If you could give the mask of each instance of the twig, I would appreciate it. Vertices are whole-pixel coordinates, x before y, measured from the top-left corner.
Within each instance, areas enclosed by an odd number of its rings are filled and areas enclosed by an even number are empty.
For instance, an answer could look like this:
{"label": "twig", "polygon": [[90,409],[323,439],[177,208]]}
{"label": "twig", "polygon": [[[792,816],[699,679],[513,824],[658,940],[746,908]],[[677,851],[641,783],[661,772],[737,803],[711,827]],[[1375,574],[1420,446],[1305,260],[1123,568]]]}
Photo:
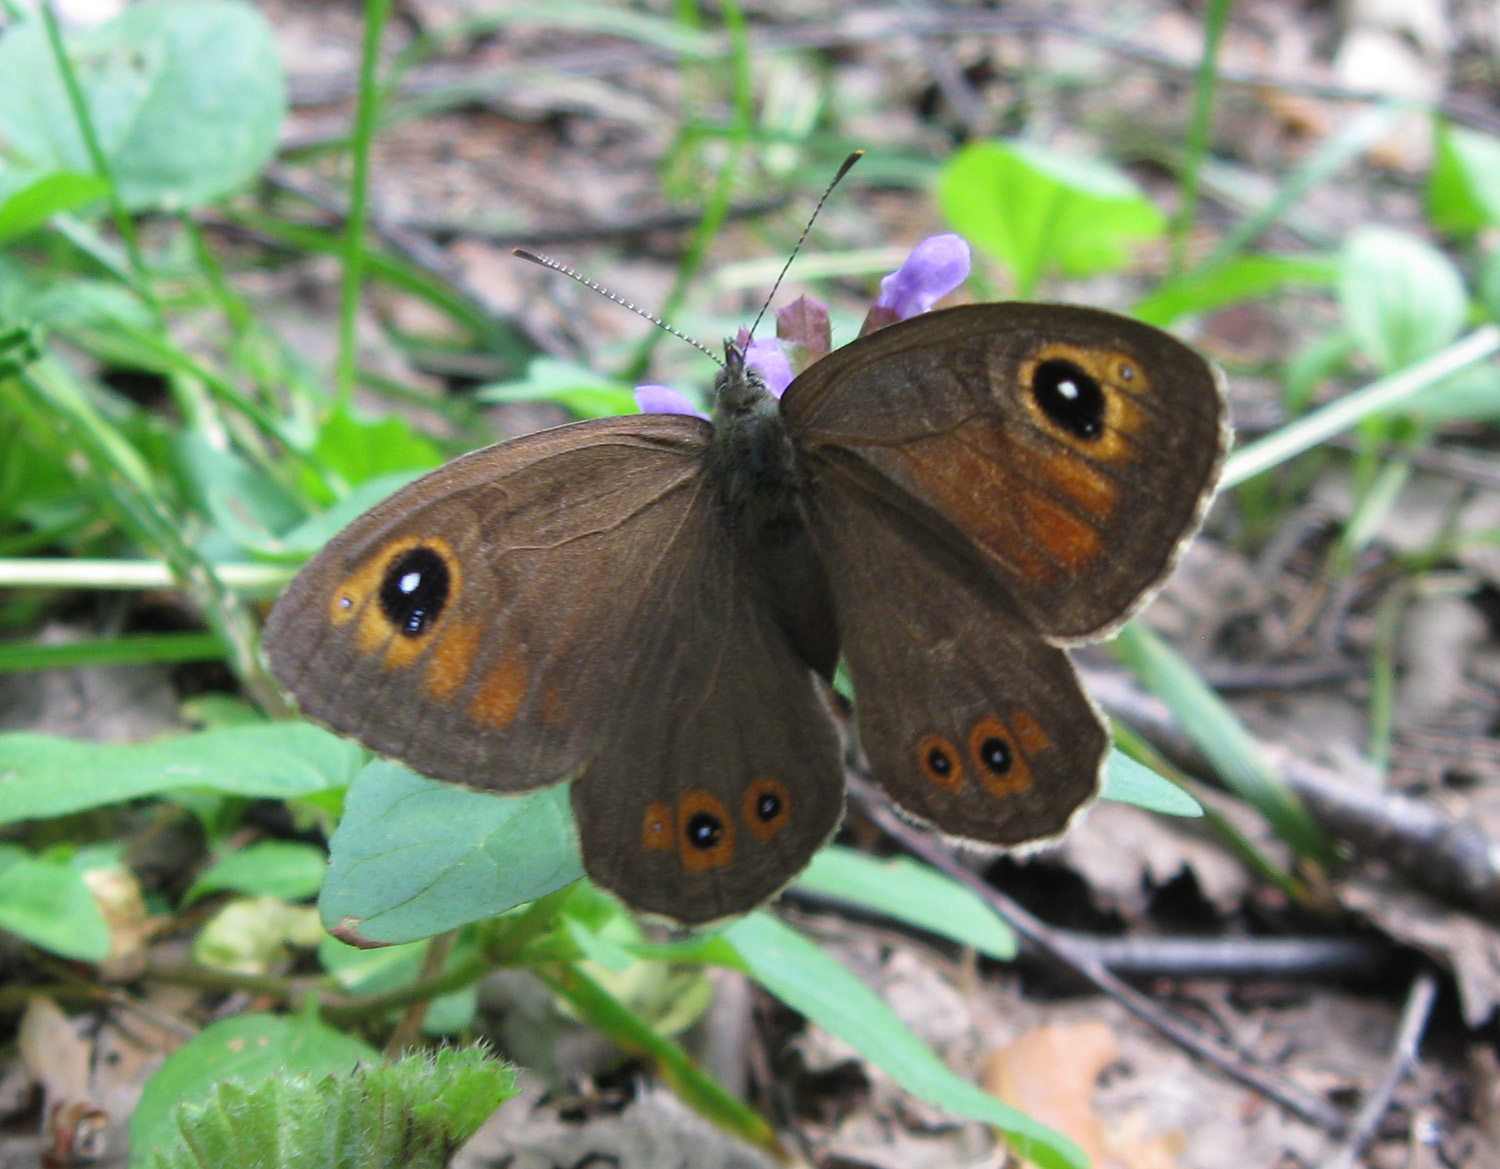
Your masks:
{"label": "twig", "polygon": [[[1387,863],[1414,884],[1451,901],[1466,904],[1492,920],[1500,919],[1500,846],[1471,821],[1452,816],[1431,805],[1380,788],[1352,783],[1329,769],[1269,744],[1260,744],[1279,773],[1325,829],[1354,847],[1359,854]],[[1211,775],[1213,770],[1184,733],[1164,703],[1136,687],[1123,673],[1084,669],[1083,673],[1090,691],[1111,715],[1130,725],[1183,771],[1200,776]]]}
{"label": "twig", "polygon": [[1323,1169],[1354,1169],[1364,1150],[1374,1137],[1400,1083],[1415,1060],[1436,996],[1438,981],[1431,969],[1423,969],[1413,982],[1400,1018],[1391,1052],[1381,1077],[1360,1108],[1340,1148]]}
{"label": "twig", "polygon": [[1094,955],[1085,952],[982,879],[928,833],[912,827],[895,814],[870,783],[855,772],[845,770],[851,796],[865,815],[906,849],[972,891],[1039,952],[1081,976],[1102,993],[1109,995],[1135,1016],[1228,1077],[1268,1097],[1298,1117],[1338,1137],[1348,1130],[1348,1121],[1337,1109],[1267,1068],[1253,1064],[1158,1005],[1108,971]]}
{"label": "twig", "polygon": [[[426,1018],[432,999],[422,998],[409,1003],[386,1043],[384,1051],[387,1058],[396,1059],[417,1043],[422,1025]],[[429,981],[442,973],[452,952],[458,933],[451,930],[428,940],[417,982]]]}

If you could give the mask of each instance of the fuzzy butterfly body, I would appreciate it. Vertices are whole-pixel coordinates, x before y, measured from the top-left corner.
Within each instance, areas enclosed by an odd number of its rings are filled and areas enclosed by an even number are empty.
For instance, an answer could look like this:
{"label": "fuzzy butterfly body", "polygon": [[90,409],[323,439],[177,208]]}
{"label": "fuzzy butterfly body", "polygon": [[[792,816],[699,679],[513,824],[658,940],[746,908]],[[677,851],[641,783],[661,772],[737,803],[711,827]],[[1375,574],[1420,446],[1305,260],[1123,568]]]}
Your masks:
{"label": "fuzzy butterfly body", "polygon": [[954,837],[1009,848],[1056,836],[1097,792],[1109,738],[1061,646],[1108,635],[1151,595],[1201,521],[1227,447],[1226,407],[1217,371],[1189,348],[1149,326],[1093,309],[990,303],[931,312],[882,329],[827,355],[794,380],[778,402],[732,345],[717,385],[714,419],[651,413],[567,425],[468,454],[415,482],[353,522],[303,569],[273,609],[263,643],[273,672],[310,715],[429,776],[499,793],[569,782],[585,868],[633,908],[693,925],[747,911],[785,886],[835,830],[844,807],[840,747],[823,686],[842,654],[854,681],[859,738],[874,777],[900,808]]}

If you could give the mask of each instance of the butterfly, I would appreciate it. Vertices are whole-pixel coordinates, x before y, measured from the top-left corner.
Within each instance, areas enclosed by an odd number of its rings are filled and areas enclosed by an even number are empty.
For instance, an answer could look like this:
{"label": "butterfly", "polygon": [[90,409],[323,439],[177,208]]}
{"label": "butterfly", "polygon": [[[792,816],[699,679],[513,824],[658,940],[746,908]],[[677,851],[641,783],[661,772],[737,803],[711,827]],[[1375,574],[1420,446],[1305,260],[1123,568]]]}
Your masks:
{"label": "butterfly", "polygon": [[1056,837],[1097,793],[1110,740],[1064,649],[1114,632],[1159,586],[1202,521],[1229,443],[1223,378],[1207,360],[1163,331],[1098,309],[1033,303],[987,303],[936,310],[881,328],[815,361],[775,398],[737,341],[726,345],[711,418],[649,413],[573,423],[477,450],[410,484],[351,523],[298,573],[269,616],[263,645],[271,669],[308,715],[433,778],[503,795],[568,782],[585,871],[633,909],[692,926],[745,912],[778,893],[834,833],[844,809],[843,755],[827,685],[841,656],[853,681],[858,740],[873,778],[901,811],[953,838],[1010,848]]}

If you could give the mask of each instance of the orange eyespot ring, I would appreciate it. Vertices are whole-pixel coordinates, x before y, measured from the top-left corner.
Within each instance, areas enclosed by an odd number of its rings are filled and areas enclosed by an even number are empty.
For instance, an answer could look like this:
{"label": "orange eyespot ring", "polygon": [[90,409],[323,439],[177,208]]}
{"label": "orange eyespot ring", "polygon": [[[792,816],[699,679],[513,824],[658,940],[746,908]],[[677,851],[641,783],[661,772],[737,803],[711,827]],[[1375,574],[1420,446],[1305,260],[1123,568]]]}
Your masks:
{"label": "orange eyespot ring", "polygon": [[734,856],[735,830],[724,803],[707,791],[695,790],[684,794],[678,805],[677,830],[679,854],[683,864],[690,872],[701,873],[730,864]]}
{"label": "orange eyespot ring", "polygon": [[751,834],[762,842],[767,842],[788,824],[791,814],[790,794],[785,784],[771,777],[757,777],[747,786],[742,809],[743,818]]}
{"label": "orange eyespot ring", "polygon": [[1030,765],[1024,754],[1017,750],[1010,731],[998,718],[986,717],[975,723],[969,733],[969,752],[983,786],[993,795],[1003,798],[1029,788],[1032,781]]}
{"label": "orange eyespot ring", "polygon": [[947,791],[956,792],[962,788],[964,770],[962,760],[954,747],[947,739],[935,734],[928,734],[917,744],[917,757],[924,777],[935,786]]}
{"label": "orange eyespot ring", "polygon": [[646,851],[660,850],[669,851],[674,847],[672,814],[670,806],[662,801],[653,801],[647,808],[644,819],[642,839],[643,847]]}
{"label": "orange eyespot ring", "polygon": [[1023,708],[1015,707],[1009,712],[1008,723],[1022,751],[1030,759],[1051,745],[1049,738],[1035,717]]}

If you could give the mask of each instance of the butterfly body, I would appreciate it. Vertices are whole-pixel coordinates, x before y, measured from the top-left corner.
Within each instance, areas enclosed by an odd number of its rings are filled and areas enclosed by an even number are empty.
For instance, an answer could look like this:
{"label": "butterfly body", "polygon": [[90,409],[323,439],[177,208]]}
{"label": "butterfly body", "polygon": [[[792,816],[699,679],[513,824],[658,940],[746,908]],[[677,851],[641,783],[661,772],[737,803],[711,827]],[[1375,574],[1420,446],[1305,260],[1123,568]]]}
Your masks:
{"label": "butterfly body", "polygon": [[777,401],[733,345],[716,386],[714,419],[648,414],[573,424],[472,453],[433,472],[362,516],[312,560],[283,595],[266,626],[265,649],[273,671],[311,715],[432,776],[503,793],[568,781],[587,871],[633,907],[692,925],[746,911],[788,882],[836,828],[844,804],[840,749],[823,686],[842,653],[854,681],[859,739],[874,776],[902,809],[958,838],[1011,847],[1058,835],[1096,792],[1109,738],[1060,645],[1108,634],[1159,584],[1201,519],[1228,442],[1222,387],[1209,364],[1166,334],[1105,312],[1048,305],[978,305],[929,313],[860,338],[809,367]]}

